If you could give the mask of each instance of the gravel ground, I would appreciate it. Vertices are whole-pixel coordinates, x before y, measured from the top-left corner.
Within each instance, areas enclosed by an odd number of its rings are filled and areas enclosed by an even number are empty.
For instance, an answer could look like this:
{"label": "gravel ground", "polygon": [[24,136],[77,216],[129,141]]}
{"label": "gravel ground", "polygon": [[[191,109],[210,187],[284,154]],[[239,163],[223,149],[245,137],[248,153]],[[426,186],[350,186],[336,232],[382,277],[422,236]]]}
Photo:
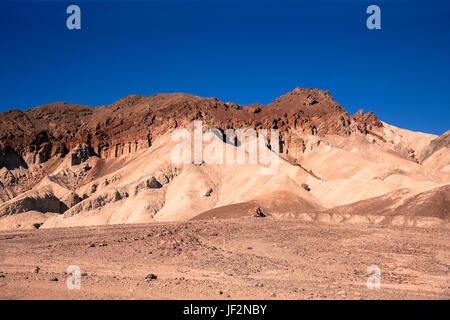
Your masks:
{"label": "gravel ground", "polygon": [[[357,225],[333,225],[315,222],[306,222],[293,218],[248,218],[200,221],[169,224],[125,225],[0,232],[0,299],[450,299],[450,234],[449,229]],[[374,264],[380,268],[380,289],[367,288],[367,268]],[[81,274],[80,289],[68,289],[66,282],[72,278],[66,269],[71,265],[79,266]]]}

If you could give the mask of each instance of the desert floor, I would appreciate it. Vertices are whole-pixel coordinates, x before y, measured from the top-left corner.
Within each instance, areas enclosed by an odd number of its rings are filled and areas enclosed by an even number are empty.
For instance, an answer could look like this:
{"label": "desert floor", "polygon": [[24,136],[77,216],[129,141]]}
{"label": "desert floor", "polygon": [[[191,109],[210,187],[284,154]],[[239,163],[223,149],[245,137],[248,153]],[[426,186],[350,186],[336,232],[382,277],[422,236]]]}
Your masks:
{"label": "desert floor", "polygon": [[[315,222],[306,222],[293,218],[262,218],[246,217],[241,219],[200,221],[169,224],[125,225],[0,232],[0,299],[450,299],[450,229],[383,226],[351,225],[332,225]],[[381,288],[373,291],[367,288],[367,267],[375,264],[381,269]],[[79,265],[82,275],[80,289],[68,290],[66,282],[70,276],[66,271],[69,265]],[[147,274],[155,274],[157,279],[146,281]],[[36,265],[41,269],[35,273]]]}

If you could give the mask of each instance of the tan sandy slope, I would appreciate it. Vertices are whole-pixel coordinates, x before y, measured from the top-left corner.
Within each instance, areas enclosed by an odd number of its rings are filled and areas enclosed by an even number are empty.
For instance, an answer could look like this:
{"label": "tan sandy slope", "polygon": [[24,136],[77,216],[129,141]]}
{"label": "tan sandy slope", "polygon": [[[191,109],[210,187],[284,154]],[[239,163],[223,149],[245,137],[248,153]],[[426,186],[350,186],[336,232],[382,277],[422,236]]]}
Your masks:
{"label": "tan sandy slope", "polygon": [[[104,157],[92,151],[88,145],[78,144],[61,157],[52,157],[43,163],[30,162],[25,165],[12,158],[10,150],[4,153],[9,156],[0,172],[0,229],[43,228],[113,224],[185,221],[196,218],[233,217],[252,214],[259,206],[266,215],[302,215],[306,218],[338,223],[351,221],[351,217],[339,218],[336,214],[358,216],[382,216],[382,219],[359,219],[364,223],[398,223],[399,219],[383,219],[397,215],[409,218],[400,225],[417,224],[417,217],[433,217],[433,224],[445,224],[449,218],[450,152],[447,135],[437,136],[405,130],[374,120],[372,114],[362,120],[364,113],[359,113],[357,118],[349,118],[349,123],[358,127],[349,134],[320,129],[330,134],[321,134],[298,127],[289,126],[289,149],[280,154],[278,168],[273,175],[261,175],[263,164],[194,164],[174,163],[170,155],[178,142],[171,139],[175,127],[152,137],[151,146],[136,148],[115,157]],[[217,140],[224,152],[244,148],[248,159],[255,155],[246,145],[236,146]],[[300,90],[288,94],[288,103],[297,99],[312,100]],[[30,183],[29,191],[21,192],[15,180]],[[274,113],[284,107],[280,103],[261,108],[272,108]],[[192,123],[186,121],[182,126],[192,131]],[[333,119],[324,118],[324,125],[329,125]],[[321,118],[313,113],[311,122]],[[306,108],[312,108],[316,105],[313,100]],[[364,119],[364,129],[359,127]]]}

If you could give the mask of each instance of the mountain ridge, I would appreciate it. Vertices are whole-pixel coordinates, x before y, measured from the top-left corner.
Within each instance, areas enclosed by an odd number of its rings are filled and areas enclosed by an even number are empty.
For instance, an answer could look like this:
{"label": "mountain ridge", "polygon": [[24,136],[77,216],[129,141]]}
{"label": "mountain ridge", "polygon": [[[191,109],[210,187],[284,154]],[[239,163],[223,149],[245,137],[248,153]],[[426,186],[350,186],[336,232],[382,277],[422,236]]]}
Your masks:
{"label": "mountain ridge", "polygon": [[[183,93],[161,93],[150,96],[132,95],[124,97],[110,105],[91,107],[61,102],[45,105],[23,111],[13,110],[0,114],[0,225],[11,227],[8,216],[39,211],[40,215],[27,215],[42,219],[43,227],[101,224],[189,220],[206,211],[211,215],[219,208],[246,208],[245,203],[257,203],[266,213],[276,215],[305,210],[331,210],[336,207],[352,209],[351,204],[367,200],[371,206],[382,200],[388,203],[404,200],[397,197],[395,191],[407,189],[409,200],[422,193],[421,199],[428,199],[427,192],[450,183],[450,154],[446,135],[441,137],[397,128],[379,120],[373,112],[365,113],[361,110],[351,115],[333,99],[329,91],[295,88],[266,105],[256,104],[244,106],[231,102],[224,103],[213,97],[206,98]],[[170,136],[177,128],[192,130],[193,120],[202,120],[204,129],[217,128],[224,134],[227,129],[278,130],[280,147],[280,167],[274,176],[265,177],[260,175],[261,164],[175,165],[169,156],[175,145]],[[418,214],[424,214],[433,203],[428,201]],[[236,151],[239,146],[224,143],[222,147]],[[444,188],[440,199],[446,204],[448,189]],[[445,220],[448,212],[438,215]],[[249,157],[252,151],[244,150]],[[268,148],[272,141],[268,138]],[[390,199],[379,198],[385,195]]]}

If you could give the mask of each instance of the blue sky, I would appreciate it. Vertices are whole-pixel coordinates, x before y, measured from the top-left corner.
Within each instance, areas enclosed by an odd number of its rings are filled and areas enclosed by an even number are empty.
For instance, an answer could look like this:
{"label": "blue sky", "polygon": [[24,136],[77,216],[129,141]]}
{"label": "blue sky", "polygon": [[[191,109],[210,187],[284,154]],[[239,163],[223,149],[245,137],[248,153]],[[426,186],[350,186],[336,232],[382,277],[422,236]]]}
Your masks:
{"label": "blue sky", "polygon": [[[372,110],[385,122],[411,130],[440,134],[449,129],[450,109],[450,1],[337,1],[216,1],[160,0],[127,2],[123,1],[5,1],[0,2],[0,111],[29,108],[57,101],[90,105],[110,104],[124,96],[132,94],[150,95],[161,92],[185,92],[245,104],[256,102],[265,104],[298,86],[329,90],[335,99],[352,114],[359,109]],[[82,30],[67,30],[66,25],[66,7],[77,3],[81,9]],[[375,3],[381,7],[381,30],[367,30],[366,25],[366,7]]]}

